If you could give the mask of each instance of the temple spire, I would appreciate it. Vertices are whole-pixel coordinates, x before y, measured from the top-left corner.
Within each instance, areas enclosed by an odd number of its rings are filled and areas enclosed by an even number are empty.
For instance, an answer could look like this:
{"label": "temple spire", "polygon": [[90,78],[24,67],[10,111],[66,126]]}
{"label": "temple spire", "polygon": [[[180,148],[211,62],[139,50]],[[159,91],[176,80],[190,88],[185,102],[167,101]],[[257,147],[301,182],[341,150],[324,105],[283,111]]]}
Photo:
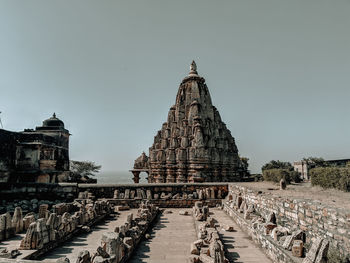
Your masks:
{"label": "temple spire", "polygon": [[190,76],[192,74],[197,74],[197,66],[194,60],[193,60],[190,66],[190,74],[189,72]]}

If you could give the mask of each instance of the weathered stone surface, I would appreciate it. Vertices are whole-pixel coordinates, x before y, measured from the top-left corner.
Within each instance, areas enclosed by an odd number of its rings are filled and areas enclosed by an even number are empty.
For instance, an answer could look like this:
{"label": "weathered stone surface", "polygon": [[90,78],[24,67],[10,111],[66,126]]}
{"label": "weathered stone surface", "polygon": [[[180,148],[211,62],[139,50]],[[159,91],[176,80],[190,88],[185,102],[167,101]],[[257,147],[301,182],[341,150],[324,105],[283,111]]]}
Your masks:
{"label": "weathered stone surface", "polygon": [[179,215],[188,215],[189,214],[188,211],[180,210],[179,213]]}
{"label": "weathered stone surface", "polygon": [[110,232],[106,232],[102,235],[101,246],[103,249],[107,254],[112,256],[112,255],[116,256],[117,260],[119,260],[123,257],[124,249],[123,239],[120,237],[120,233]]}
{"label": "weathered stone surface", "polygon": [[[162,126],[154,138],[154,143],[149,149],[149,158],[145,155],[141,161],[141,155],[135,162],[134,169],[149,169],[148,181],[152,183],[194,182],[233,181],[239,181],[243,175],[241,171],[243,166],[238,155],[238,151],[233,137],[222,120],[218,111],[212,104],[208,88],[204,79],[197,74],[195,62],[192,62],[190,74],[181,82],[177,95],[175,105],[170,108],[167,120]],[[206,198],[214,198],[215,193],[211,193],[209,188]]]}
{"label": "weathered stone surface", "polygon": [[280,181],[280,190],[285,190],[287,186],[285,179],[282,178]]}
{"label": "weathered stone surface", "polygon": [[88,250],[84,250],[80,252],[79,251],[78,257],[76,261],[76,263],[89,263],[91,262],[91,258],[90,253]]}
{"label": "weathered stone surface", "polygon": [[286,237],[285,241],[282,246],[286,249],[291,251],[294,240],[303,240],[304,238],[303,239],[304,234],[303,231],[299,230],[292,233],[292,234]]}
{"label": "weathered stone surface", "polygon": [[39,207],[39,218],[45,218],[47,217],[48,209],[48,204],[41,204]]}
{"label": "weathered stone surface", "polygon": [[15,233],[21,233],[24,229],[24,225],[23,220],[22,211],[21,207],[16,207],[15,210],[12,220],[12,226],[15,230]]}
{"label": "weathered stone surface", "polygon": [[195,206],[193,208],[193,213],[197,221],[203,221],[207,220],[207,218],[209,214],[209,208],[207,206],[203,206],[203,203],[201,201],[197,201],[196,203],[195,201]]}
{"label": "weathered stone surface", "polygon": [[323,239],[321,238],[317,238],[312,244],[311,249],[310,247],[309,251],[306,255],[305,260],[304,258],[303,263],[314,263],[316,259],[318,253],[322,244]]}
{"label": "weathered stone surface", "polygon": [[292,250],[292,255],[296,257],[302,257],[303,255],[303,241],[299,240],[295,240],[293,241]]}

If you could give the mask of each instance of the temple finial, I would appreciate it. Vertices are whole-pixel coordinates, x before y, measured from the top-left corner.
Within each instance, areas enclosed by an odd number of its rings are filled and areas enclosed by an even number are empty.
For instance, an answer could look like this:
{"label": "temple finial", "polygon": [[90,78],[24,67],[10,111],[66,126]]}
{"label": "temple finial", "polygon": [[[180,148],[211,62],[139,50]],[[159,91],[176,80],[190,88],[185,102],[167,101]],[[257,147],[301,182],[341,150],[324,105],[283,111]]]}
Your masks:
{"label": "temple finial", "polygon": [[190,74],[197,74],[197,66],[194,60],[193,60],[190,66]]}
{"label": "temple finial", "polygon": [[53,118],[56,118],[56,115],[54,111],[53,116]]}

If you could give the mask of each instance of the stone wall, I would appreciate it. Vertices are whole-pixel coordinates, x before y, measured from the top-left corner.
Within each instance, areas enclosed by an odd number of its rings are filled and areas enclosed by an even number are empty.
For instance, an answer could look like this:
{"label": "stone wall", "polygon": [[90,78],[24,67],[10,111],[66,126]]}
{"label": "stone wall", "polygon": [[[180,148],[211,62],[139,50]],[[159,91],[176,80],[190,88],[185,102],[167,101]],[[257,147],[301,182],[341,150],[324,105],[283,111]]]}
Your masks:
{"label": "stone wall", "polygon": [[[256,227],[257,221],[252,220],[245,212],[251,206],[254,210],[256,215],[260,216],[261,219],[267,219],[273,212],[276,218],[275,225],[286,229],[290,233],[294,231],[300,230],[305,233],[305,243],[304,241],[305,252],[309,251],[313,243],[319,238],[325,239],[330,243],[330,247],[337,250],[343,255],[347,255],[350,250],[350,211],[327,206],[316,201],[301,199],[293,199],[286,197],[280,197],[258,191],[252,190],[245,187],[229,184],[229,194],[224,205],[225,211],[247,232],[251,235],[254,240],[265,248],[270,256],[277,262],[299,262],[291,255],[290,251],[284,250],[274,239],[270,233],[263,233]],[[237,200],[240,195],[241,199],[237,210]],[[265,228],[267,220],[260,221],[265,223]]]}
{"label": "stone wall", "polygon": [[46,184],[44,183],[17,183],[13,184],[7,183],[0,183],[0,200],[5,200],[9,201],[18,200],[29,200],[33,199],[44,200],[62,200],[71,201],[78,196],[78,185],[73,183]]}
{"label": "stone wall", "polygon": [[202,190],[209,188],[214,191],[216,197],[220,192],[222,199],[226,196],[228,192],[228,183],[170,183],[168,184],[78,184],[78,188],[79,192],[87,191],[93,194],[97,198],[113,198],[116,190],[120,193],[125,193],[125,189],[129,189],[130,191],[134,191],[134,195],[136,195],[129,199],[141,199],[137,197],[140,190],[147,194],[147,190],[151,191],[154,200],[154,194],[158,194],[160,198],[163,192],[166,196],[167,195],[171,194],[172,197],[178,194],[182,196],[185,192],[188,195],[192,194],[197,191]]}

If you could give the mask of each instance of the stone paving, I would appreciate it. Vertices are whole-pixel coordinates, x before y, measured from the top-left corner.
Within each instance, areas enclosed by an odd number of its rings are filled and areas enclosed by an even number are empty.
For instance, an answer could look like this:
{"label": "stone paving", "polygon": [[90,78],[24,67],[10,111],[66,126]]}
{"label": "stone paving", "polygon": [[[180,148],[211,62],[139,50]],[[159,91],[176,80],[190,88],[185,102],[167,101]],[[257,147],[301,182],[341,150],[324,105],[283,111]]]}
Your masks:
{"label": "stone paving", "polygon": [[228,232],[221,229],[221,227],[219,228],[219,232],[222,237],[225,247],[228,253],[226,255],[230,262],[241,263],[272,263],[272,262],[250,238],[250,237],[241,230],[238,226],[223,210],[217,208],[213,208],[209,211],[214,214],[210,215],[215,218],[221,226],[226,225],[234,226],[235,232]]}
{"label": "stone paving", "polygon": [[[197,239],[195,229],[195,223],[192,215],[192,209],[177,209],[165,209],[173,213],[163,213],[153,228],[150,234],[151,238],[148,240],[144,240],[140,243],[133,256],[129,262],[136,263],[141,263],[150,262],[154,263],[163,262],[173,263],[184,262],[189,262],[190,250],[190,244]],[[219,228],[219,232],[222,236],[226,251],[228,252],[226,255],[230,262],[239,263],[270,263],[272,262],[254,243],[235,223],[224,211],[216,208],[210,209],[211,216],[218,220],[219,225],[230,225],[234,227],[235,232],[227,232]],[[81,250],[86,249],[93,253],[100,244],[102,233],[106,231],[113,231],[115,227],[120,225],[127,220],[126,218],[129,213],[136,213],[136,209],[121,212],[117,217],[108,219],[94,227],[90,233],[81,235],[66,243],[65,245],[55,249],[44,256],[41,260],[56,259],[64,256],[68,257],[71,262],[75,262],[78,254]],[[186,216],[178,214],[180,210],[188,211],[190,215]]]}
{"label": "stone paving", "polygon": [[101,241],[102,233],[109,231],[114,231],[115,227],[123,224],[126,220],[128,214],[132,213],[136,214],[137,209],[132,209],[127,211],[121,211],[118,216],[113,216],[98,224],[93,227],[89,233],[80,235],[67,242],[62,246],[56,248],[43,256],[40,260],[55,259],[66,256],[71,262],[75,262],[80,251],[86,249],[90,251],[90,253],[96,251],[97,247],[101,245]]}
{"label": "stone paving", "polygon": [[[0,244],[0,249],[5,248],[9,251],[19,248],[21,241],[25,235],[25,231],[24,233],[18,234],[16,234],[16,236],[4,241],[1,241]],[[36,250],[20,250],[21,255],[17,256],[17,259],[22,259],[30,254]]]}
{"label": "stone paving", "polygon": [[195,231],[193,215],[182,216],[184,215],[179,215],[179,211],[183,210],[191,212],[193,209],[165,209],[172,211],[170,214],[164,213],[160,216],[160,219],[153,228],[151,234],[151,239],[141,242],[135,253],[129,262],[136,263],[150,262],[154,263],[165,262],[170,263],[189,262],[190,250],[190,244],[197,239]]}

